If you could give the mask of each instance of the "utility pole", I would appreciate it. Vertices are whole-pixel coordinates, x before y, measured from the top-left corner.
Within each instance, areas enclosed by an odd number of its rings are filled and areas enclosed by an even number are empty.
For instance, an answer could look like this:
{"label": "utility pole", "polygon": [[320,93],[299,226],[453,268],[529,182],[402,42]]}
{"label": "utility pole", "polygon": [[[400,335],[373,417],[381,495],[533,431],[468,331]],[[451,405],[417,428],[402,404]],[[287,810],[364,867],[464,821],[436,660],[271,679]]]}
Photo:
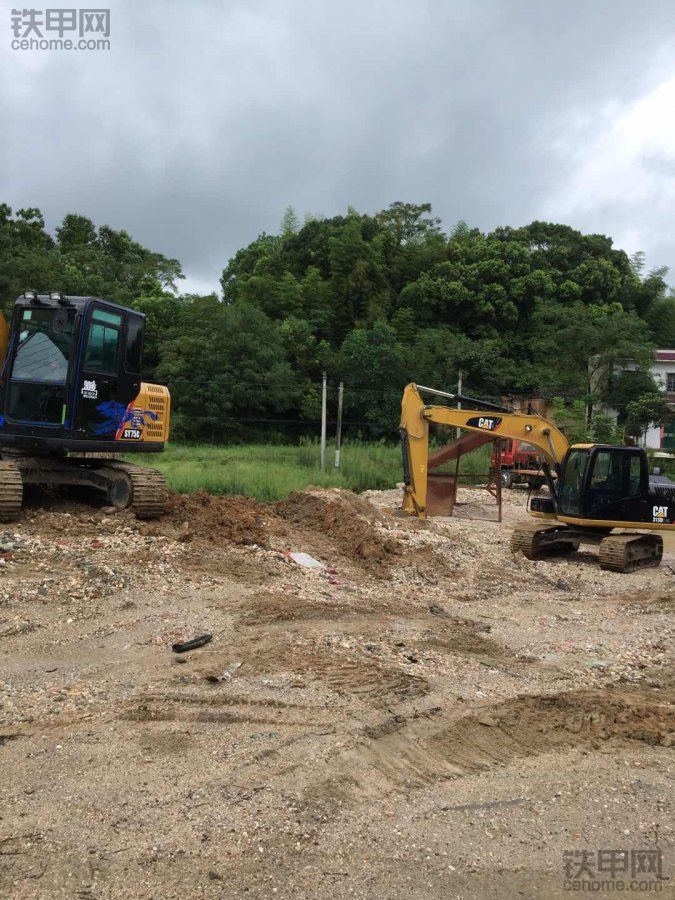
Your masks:
{"label": "utility pole", "polygon": [[327,403],[327,378],[325,370],[323,373],[322,386],[322,407],[321,430],[321,471],[325,470],[326,440],[327,429],[326,425]]}
{"label": "utility pole", "polygon": [[336,427],[335,450],[335,454],[334,465],[335,469],[339,469],[340,465],[340,451],[341,437],[342,417],[343,395],[343,383],[341,380],[339,384],[338,399],[337,424]]}
{"label": "utility pole", "polygon": [[[458,371],[458,380],[457,393],[461,398],[462,390],[462,378],[463,374],[461,368]],[[458,426],[456,429],[456,437],[458,440],[461,434],[461,430]],[[462,406],[460,398],[457,404],[457,408],[461,410]]]}

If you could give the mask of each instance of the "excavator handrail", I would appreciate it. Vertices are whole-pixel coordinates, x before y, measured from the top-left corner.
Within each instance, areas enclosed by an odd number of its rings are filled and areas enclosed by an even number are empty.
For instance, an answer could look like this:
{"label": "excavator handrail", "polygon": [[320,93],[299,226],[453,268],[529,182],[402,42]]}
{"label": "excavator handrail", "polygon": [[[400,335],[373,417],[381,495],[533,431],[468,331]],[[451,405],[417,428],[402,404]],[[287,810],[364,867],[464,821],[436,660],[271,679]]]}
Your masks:
{"label": "excavator handrail", "polygon": [[[570,446],[564,434],[551,422],[536,412],[514,412],[495,405],[472,399],[471,403],[482,404],[478,408],[460,409],[437,405],[427,405],[421,397],[420,388],[414,383],[409,383],[404,390],[402,401],[401,434],[404,449],[406,492],[404,507],[407,511],[419,516],[424,516],[426,507],[428,467],[428,439],[430,422],[484,434],[488,432],[496,438],[508,438],[526,441],[539,449],[549,465],[558,470]],[[426,388],[422,389],[458,401],[460,396]]]}

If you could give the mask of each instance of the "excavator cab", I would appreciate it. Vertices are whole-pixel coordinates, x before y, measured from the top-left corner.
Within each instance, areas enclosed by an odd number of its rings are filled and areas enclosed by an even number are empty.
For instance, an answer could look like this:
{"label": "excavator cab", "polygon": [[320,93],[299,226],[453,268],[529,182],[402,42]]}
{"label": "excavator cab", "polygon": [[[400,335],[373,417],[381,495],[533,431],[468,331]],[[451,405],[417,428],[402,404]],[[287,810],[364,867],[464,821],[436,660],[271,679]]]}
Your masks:
{"label": "excavator cab", "polygon": [[15,302],[7,349],[0,379],[0,444],[28,450],[119,452],[139,451],[162,451],[168,430],[168,393],[164,387],[142,384],[141,373],[144,315],[94,297],[66,297],[61,293],[43,294],[27,292]]}
{"label": "excavator cab", "polygon": [[102,493],[109,504],[122,508],[130,505],[138,517],[149,518],[162,514],[167,499],[163,476],[156,470],[121,461],[120,454],[162,451],[169,436],[170,396],[166,387],[141,381],[144,315],[100,298],[27,291],[15,301],[10,326],[0,314],[0,521],[11,521],[20,511],[25,483],[49,487],[76,486]]}
{"label": "excavator cab", "polygon": [[640,448],[594,445],[574,445],[568,453],[561,476],[558,499],[558,510],[561,515],[589,519],[615,520],[639,522],[645,520],[648,494],[648,468],[646,454]]}
{"label": "excavator cab", "polygon": [[561,471],[557,499],[557,515],[560,520],[573,522],[579,520],[599,526],[620,527],[627,523],[636,527],[675,524],[675,506],[672,488],[662,485],[650,484],[647,457],[644,450],[637,447],[598,445],[573,445],[566,456]]}

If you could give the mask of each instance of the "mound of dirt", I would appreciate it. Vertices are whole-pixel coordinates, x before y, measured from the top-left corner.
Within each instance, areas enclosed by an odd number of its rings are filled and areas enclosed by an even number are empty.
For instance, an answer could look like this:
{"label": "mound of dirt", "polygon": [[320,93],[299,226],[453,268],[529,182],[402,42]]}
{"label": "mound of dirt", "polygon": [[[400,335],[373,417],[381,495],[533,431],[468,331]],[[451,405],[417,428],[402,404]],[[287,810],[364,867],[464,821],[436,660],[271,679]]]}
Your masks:
{"label": "mound of dirt", "polygon": [[276,517],[269,507],[243,496],[215,496],[202,491],[187,495],[175,494],[171,496],[167,513],[163,521],[177,529],[182,533],[184,539],[211,543],[227,541],[237,544],[256,544],[264,547],[268,546],[269,533],[274,527]]}
{"label": "mound of dirt", "polygon": [[300,492],[294,492],[274,506],[276,513],[283,519],[302,529],[318,533],[329,539],[331,543],[348,557],[363,562],[378,565],[393,561],[401,549],[398,542],[379,533],[375,524],[385,520],[368,501],[348,491],[339,489],[323,490],[311,489]]}

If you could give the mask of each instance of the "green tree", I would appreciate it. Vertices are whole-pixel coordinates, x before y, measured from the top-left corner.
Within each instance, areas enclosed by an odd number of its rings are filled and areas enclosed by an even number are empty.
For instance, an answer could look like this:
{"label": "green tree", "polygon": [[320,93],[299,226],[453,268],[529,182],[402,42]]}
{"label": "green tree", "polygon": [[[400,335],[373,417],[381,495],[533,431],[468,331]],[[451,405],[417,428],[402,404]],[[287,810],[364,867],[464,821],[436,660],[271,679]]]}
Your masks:
{"label": "green tree", "polygon": [[618,412],[618,421],[621,425],[626,421],[628,405],[641,396],[650,396],[658,393],[658,388],[652,375],[647,369],[622,369],[618,371],[613,371],[609,377],[603,393],[603,402]]}
{"label": "green tree", "polygon": [[384,323],[376,322],[371,329],[354,329],[345,339],[340,350],[338,365],[339,374],[345,381],[345,410],[347,414],[361,421],[370,422],[387,430],[391,429],[392,422],[397,422],[400,415],[400,399],[402,390],[408,379],[404,355],[397,343],[395,330]]}
{"label": "green tree", "polygon": [[651,339],[658,347],[666,349],[675,347],[675,297],[671,295],[658,298],[650,305],[645,315],[651,334]]}
{"label": "green tree", "polygon": [[305,320],[292,317],[283,321],[280,326],[280,335],[285,357],[293,370],[299,395],[299,404],[298,413],[303,418],[316,419],[321,415],[321,396],[319,381],[323,372],[333,367],[333,353],[327,341],[318,339],[313,333],[310,323]]}
{"label": "green tree", "polygon": [[336,313],[334,317],[334,339],[338,340],[353,324],[369,324],[381,317],[386,285],[381,266],[382,262],[376,250],[362,235],[362,219],[357,215],[350,215],[339,236],[331,237],[331,282],[336,304]]}
{"label": "green tree", "polygon": [[202,440],[223,439],[232,427],[231,419],[241,417],[249,421],[273,415],[298,404],[298,390],[292,369],[285,359],[279,327],[254,306],[240,301],[228,306],[219,302],[213,297],[195,297],[183,317],[183,326],[178,334],[163,345],[162,359],[158,374],[170,386],[176,412],[175,429],[176,435]]}
{"label": "green tree", "polygon": [[567,400],[560,397],[554,397],[553,406],[553,419],[558,427],[562,430],[570,443],[587,442],[591,440],[591,433],[587,423],[586,410],[583,400]]}
{"label": "green tree", "polygon": [[144,334],[143,364],[142,369],[145,380],[151,381],[157,379],[164,344],[178,336],[185,330],[184,316],[195,301],[193,297],[188,296],[178,297],[162,289],[160,282],[155,278],[149,276],[143,279],[139,287],[141,292],[139,297],[134,300],[133,307],[146,315]]}
{"label": "green tree", "polygon": [[[251,277],[269,276],[271,282],[282,273],[280,254],[279,254],[281,239],[273,235],[268,235],[263,232],[257,239],[246,247],[240,249],[228,263],[221,276],[221,285],[224,299],[228,304],[242,298],[243,288]],[[250,295],[247,302],[255,302]]]}
{"label": "green tree", "polygon": [[408,306],[396,310],[392,322],[399,343],[403,345],[410,345],[414,339],[417,330],[414,311]]}
{"label": "green tree", "polygon": [[299,226],[299,221],[296,212],[292,205],[288,205],[285,210],[281,223],[281,234],[282,238],[287,238],[297,233]]}
{"label": "green tree", "polygon": [[397,246],[421,242],[430,235],[439,233],[441,220],[431,216],[432,208],[430,203],[414,204],[398,201],[393,203],[385,210],[377,214],[376,218],[386,229],[390,230],[394,237]]}
{"label": "green tree", "polygon": [[618,303],[608,306],[598,306],[579,303],[563,308],[554,301],[540,305],[533,319],[533,338],[534,358],[538,383],[545,394],[560,392],[585,399],[587,404],[588,422],[592,420],[594,402],[609,402],[616,374],[628,365],[640,370],[647,370],[653,357],[653,349],[646,324],[633,313],[624,311]]}
{"label": "green tree", "polygon": [[308,266],[300,286],[302,302],[302,317],[309,322],[316,335],[329,340],[334,313],[332,301],[332,293],[330,283],[322,278],[320,271],[316,266]]}
{"label": "green tree", "polygon": [[665,425],[672,420],[672,411],[665,394],[657,391],[648,394],[644,394],[629,402],[626,407],[626,431],[638,438],[651,426],[658,426]]}
{"label": "green tree", "polygon": [[593,441],[597,443],[612,444],[624,444],[624,429],[620,426],[608,415],[596,413],[593,418],[591,429],[591,436]]}
{"label": "green tree", "polygon": [[300,284],[294,275],[290,272],[286,272],[277,284],[276,289],[276,306],[274,312],[274,318],[284,319],[291,316],[298,317],[302,315],[303,311],[303,298]]}
{"label": "green tree", "polygon": [[75,214],[67,214],[60,225],[56,229],[57,246],[65,253],[84,247],[95,247],[97,240],[96,229],[93,222],[87,217]]}

